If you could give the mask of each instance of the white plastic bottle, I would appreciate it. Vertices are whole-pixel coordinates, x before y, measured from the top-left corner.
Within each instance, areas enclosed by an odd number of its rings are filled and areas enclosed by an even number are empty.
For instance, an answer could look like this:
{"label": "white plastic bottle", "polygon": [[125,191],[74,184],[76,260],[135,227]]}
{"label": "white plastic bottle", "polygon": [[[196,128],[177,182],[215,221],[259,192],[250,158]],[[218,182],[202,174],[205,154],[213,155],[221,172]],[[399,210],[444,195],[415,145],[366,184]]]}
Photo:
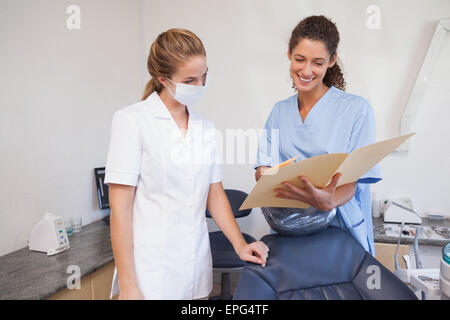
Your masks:
{"label": "white plastic bottle", "polygon": [[372,213],[373,217],[380,217],[381,214],[380,209],[380,198],[378,193],[377,192],[373,192],[372,195]]}

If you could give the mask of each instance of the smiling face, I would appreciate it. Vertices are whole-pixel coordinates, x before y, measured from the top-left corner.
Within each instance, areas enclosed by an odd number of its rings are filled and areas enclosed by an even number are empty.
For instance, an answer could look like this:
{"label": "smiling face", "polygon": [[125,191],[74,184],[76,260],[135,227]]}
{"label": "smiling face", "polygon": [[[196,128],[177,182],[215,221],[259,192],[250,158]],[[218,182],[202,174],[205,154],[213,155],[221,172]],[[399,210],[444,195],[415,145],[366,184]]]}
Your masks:
{"label": "smiling face", "polygon": [[290,75],[293,80],[295,86],[299,92],[311,92],[323,85],[323,80],[328,69],[336,64],[337,56],[335,53],[331,58],[326,46],[322,41],[306,39],[301,39],[291,52],[289,52],[288,57],[291,61],[290,68]]}

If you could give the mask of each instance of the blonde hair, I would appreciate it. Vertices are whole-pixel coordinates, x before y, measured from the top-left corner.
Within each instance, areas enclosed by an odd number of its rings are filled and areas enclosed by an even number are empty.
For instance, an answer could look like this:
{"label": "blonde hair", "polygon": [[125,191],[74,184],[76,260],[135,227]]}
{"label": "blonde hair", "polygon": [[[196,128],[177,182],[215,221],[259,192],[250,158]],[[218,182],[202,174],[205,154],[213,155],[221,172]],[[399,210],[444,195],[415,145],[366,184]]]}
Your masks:
{"label": "blonde hair", "polygon": [[202,41],[193,33],[185,29],[171,29],[160,34],[156,39],[151,46],[147,61],[147,68],[151,78],[146,84],[142,99],[143,100],[147,99],[154,91],[160,93],[163,88],[163,86],[157,77],[162,77],[169,78],[175,73],[178,66],[184,64],[189,57],[200,55],[207,56]]}

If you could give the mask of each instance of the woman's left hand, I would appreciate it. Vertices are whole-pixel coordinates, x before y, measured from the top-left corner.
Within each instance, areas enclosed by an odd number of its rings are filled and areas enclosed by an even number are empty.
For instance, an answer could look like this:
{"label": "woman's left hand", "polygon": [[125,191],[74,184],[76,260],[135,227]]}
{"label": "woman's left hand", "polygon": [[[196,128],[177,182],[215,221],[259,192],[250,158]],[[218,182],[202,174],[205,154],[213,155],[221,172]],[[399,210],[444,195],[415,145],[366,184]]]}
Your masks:
{"label": "woman's left hand", "polygon": [[322,211],[330,211],[336,207],[335,197],[336,189],[339,180],[342,175],[341,173],[336,173],[333,177],[329,185],[324,188],[320,189],[316,188],[306,177],[302,176],[299,177],[304,184],[304,188],[299,188],[288,182],[281,183],[288,189],[283,189],[279,188],[275,189],[277,198],[282,198],[287,199],[298,200],[309,204],[315,208]]}
{"label": "woman's left hand", "polygon": [[252,243],[244,245],[236,251],[238,255],[241,260],[246,261],[252,262],[257,264],[261,264],[264,268],[268,257],[269,248],[263,241],[257,241]]}

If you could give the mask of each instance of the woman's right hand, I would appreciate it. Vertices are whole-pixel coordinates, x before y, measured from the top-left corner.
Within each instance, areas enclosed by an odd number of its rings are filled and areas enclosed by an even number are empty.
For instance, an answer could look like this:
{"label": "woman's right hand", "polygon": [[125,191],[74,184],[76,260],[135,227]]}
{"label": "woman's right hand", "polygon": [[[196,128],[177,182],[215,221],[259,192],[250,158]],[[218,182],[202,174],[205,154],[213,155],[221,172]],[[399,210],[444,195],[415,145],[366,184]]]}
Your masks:
{"label": "woman's right hand", "polygon": [[256,181],[258,181],[262,175],[264,171],[271,168],[272,167],[265,166],[261,166],[259,167],[258,167],[255,173],[255,177]]}
{"label": "woman's right hand", "polygon": [[134,286],[123,290],[121,288],[119,295],[118,300],[144,300],[145,298],[140,289],[138,286]]}

